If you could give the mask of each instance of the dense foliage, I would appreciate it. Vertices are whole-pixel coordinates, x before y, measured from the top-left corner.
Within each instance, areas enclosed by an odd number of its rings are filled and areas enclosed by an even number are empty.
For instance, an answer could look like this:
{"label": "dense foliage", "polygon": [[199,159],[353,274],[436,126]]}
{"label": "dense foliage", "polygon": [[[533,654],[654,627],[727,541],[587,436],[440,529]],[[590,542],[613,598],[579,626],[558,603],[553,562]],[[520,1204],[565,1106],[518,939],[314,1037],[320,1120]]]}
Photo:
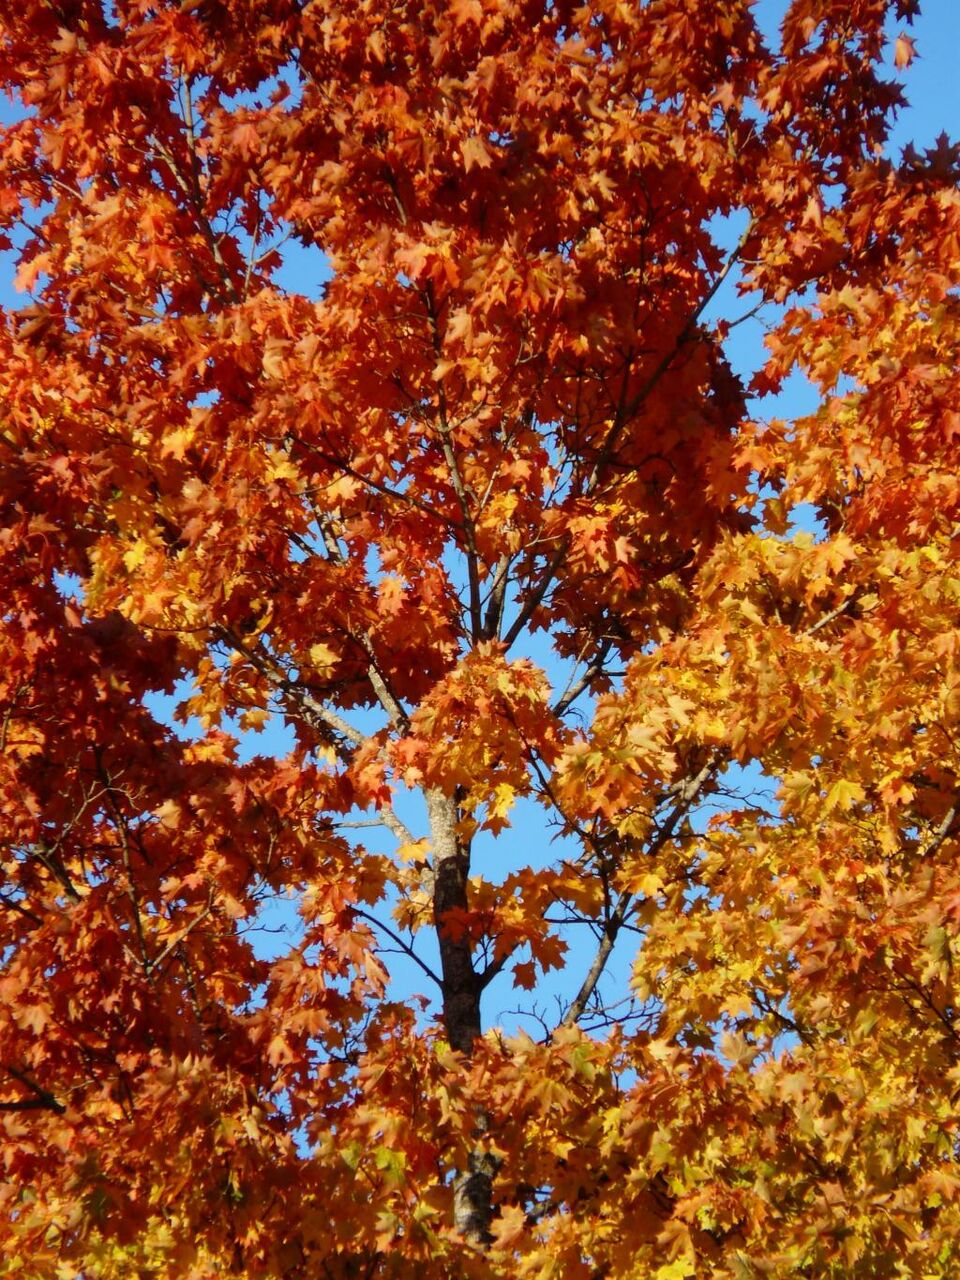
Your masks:
{"label": "dense foliage", "polygon": [[[954,983],[960,944],[960,300],[958,150],[884,157],[914,0],[792,0],[773,49],[741,0],[16,0],[0,15],[0,78],[19,106],[0,136],[0,230],[25,297],[0,324],[0,845],[1,1274],[39,1280],[397,1278],[948,1277],[960,1269],[960,1025]],[[767,327],[767,360],[749,388],[730,367],[732,325],[753,310]],[[758,421],[764,402],[798,368],[820,389],[817,411],[796,421]]]}

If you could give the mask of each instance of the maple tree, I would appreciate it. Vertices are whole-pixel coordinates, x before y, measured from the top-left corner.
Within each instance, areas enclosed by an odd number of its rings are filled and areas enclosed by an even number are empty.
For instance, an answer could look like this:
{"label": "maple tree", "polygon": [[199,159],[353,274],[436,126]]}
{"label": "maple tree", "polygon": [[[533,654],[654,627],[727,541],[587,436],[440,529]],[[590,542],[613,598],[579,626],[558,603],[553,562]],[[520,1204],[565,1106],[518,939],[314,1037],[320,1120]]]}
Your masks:
{"label": "maple tree", "polygon": [[[0,135],[0,226],[25,296],[0,327],[2,631],[0,635],[2,1274],[33,1277],[539,1277],[952,1276],[960,1263],[960,1027],[954,985],[960,934],[960,479],[959,152],[947,142],[893,164],[882,148],[901,91],[885,70],[890,24],[915,14],[914,0],[792,0],[772,49],[746,0],[352,0],[21,0],[0,15],[0,75],[20,114]],[[798,368],[820,389],[818,410],[796,421],[753,421],[753,396],[774,392]],[[755,307],[766,317],[768,358],[748,389],[729,367],[731,326]],[[277,897],[299,921],[292,936],[264,934]],[[288,746],[251,755],[251,734],[284,726]],[[914,47],[901,31],[893,59],[906,66]]]}

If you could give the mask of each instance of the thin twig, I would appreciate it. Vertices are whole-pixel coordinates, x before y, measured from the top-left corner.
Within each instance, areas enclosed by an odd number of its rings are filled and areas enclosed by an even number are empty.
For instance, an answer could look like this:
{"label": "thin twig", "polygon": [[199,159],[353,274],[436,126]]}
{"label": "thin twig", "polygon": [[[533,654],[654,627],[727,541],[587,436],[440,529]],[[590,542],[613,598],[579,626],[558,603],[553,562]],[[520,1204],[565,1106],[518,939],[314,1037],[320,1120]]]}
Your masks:
{"label": "thin twig", "polygon": [[855,596],[850,596],[838,606],[824,615],[816,622],[804,630],[803,635],[808,636],[813,635],[847,612],[855,603]]}
{"label": "thin twig", "polygon": [[[612,912],[602,924],[603,933],[595,957],[579,991],[563,1020],[562,1025],[572,1026],[582,1015],[598,983],[621,930],[626,923],[628,911],[634,895],[623,892]],[[719,759],[713,754],[697,773],[674,784],[669,793],[678,797],[677,802],[663,823],[659,825],[655,837],[647,846],[646,853],[648,858],[657,853],[672,836],[677,826],[687,814],[708,779],[719,765]]]}
{"label": "thin twig", "polygon": [[[290,679],[274,660],[246,644],[232,629],[224,625],[217,625],[213,632],[252,663],[289,709],[291,708],[329,740],[329,730],[340,736],[340,741],[333,739],[333,744],[344,761],[349,763],[352,748],[374,745],[373,740],[365,735],[335,710],[325,704],[301,684]],[[389,805],[377,809],[384,825],[404,844],[414,843],[412,832]]]}
{"label": "thin twig", "polygon": [[584,690],[588,688],[602,671],[604,663],[613,644],[613,637],[606,637],[601,642],[594,656],[581,676],[576,682],[569,685],[552,709],[554,715],[561,717]]}
{"label": "thin twig", "polygon": [[441,979],[422,959],[410,944],[406,943],[396,932],[375,916],[360,908],[354,908],[354,914],[363,919],[390,938],[409,959],[413,960],[430,979],[442,990],[443,984]]}
{"label": "thin twig", "polygon": [[563,1018],[562,1025],[567,1027],[575,1025],[586,1009],[588,1003],[596,988],[633,900],[633,895],[625,891],[618,900],[608,920],[604,922],[602,937],[593,961],[577,995]]}
{"label": "thin twig", "polygon": [[[479,559],[475,537],[474,523],[466,489],[461,476],[457,459],[451,441],[452,430],[447,411],[445,390],[441,379],[437,392],[439,416],[437,432],[451,482],[462,516],[467,568],[471,638],[475,642],[483,637],[479,581]],[[435,304],[432,286],[428,285],[422,292],[431,328],[434,351],[438,359],[442,358],[443,342],[439,327],[439,317]]]}
{"label": "thin twig", "polygon": [[177,935],[166,945],[162,952],[150,962],[148,968],[151,975],[162,966],[168,957],[175,951],[191,932],[210,916],[212,909],[212,902],[208,902],[207,906]]}

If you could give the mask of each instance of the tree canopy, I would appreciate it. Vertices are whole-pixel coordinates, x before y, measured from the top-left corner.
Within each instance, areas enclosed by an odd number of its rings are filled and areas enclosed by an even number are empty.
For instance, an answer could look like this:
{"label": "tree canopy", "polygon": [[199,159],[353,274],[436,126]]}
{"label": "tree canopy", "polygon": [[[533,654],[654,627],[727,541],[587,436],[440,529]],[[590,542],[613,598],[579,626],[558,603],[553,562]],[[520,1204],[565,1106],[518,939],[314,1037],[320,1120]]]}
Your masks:
{"label": "tree canopy", "polygon": [[[960,1265],[960,1025],[954,979],[960,948],[960,209],[958,148],[885,155],[916,0],[791,0],[774,47],[742,0],[19,0],[0,15],[0,82],[19,105],[0,135],[0,234],[24,297],[0,322],[0,1159],[0,1274],[38,1280],[375,1280],[681,1280],[685,1277],[951,1277]],[[798,369],[818,388],[815,411],[783,422],[763,404]],[[730,343],[751,314],[765,325],[766,353],[750,384],[731,364]]]}

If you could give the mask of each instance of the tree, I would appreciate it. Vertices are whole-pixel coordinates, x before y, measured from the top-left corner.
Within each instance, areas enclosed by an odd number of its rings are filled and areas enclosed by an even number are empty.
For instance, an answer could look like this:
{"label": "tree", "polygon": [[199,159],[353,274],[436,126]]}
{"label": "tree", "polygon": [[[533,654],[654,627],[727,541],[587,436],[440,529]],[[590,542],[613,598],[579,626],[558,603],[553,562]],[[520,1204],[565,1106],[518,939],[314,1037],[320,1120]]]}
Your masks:
{"label": "tree", "polygon": [[[0,329],[2,644],[2,1274],[32,1277],[539,1277],[952,1276],[960,1263],[960,1031],[954,986],[960,927],[960,480],[959,151],[947,142],[893,164],[881,149],[901,92],[884,71],[886,20],[910,18],[915,0],[792,0],[775,51],[760,37],[749,0],[389,0],[19,0],[0,16],[0,73],[21,114],[0,136],[0,219],[26,297]],[[797,368],[820,389],[816,412],[785,424],[749,416]],[[769,357],[748,389],[728,361],[732,324],[759,308]],[[291,940],[263,935],[278,897],[299,922]],[[284,750],[251,755],[250,735],[272,725],[288,733]]]}

